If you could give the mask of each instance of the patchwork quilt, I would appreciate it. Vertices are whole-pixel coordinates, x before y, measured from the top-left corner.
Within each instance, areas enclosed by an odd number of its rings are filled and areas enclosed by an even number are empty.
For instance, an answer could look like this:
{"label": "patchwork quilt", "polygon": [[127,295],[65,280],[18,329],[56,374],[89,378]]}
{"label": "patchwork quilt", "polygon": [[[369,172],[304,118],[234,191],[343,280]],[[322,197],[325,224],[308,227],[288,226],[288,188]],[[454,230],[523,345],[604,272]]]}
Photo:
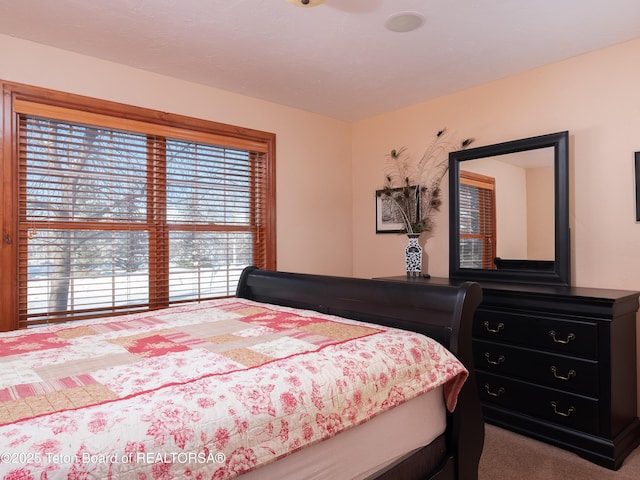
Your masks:
{"label": "patchwork quilt", "polygon": [[322,441],[443,384],[447,408],[452,411],[468,373],[460,362],[437,342],[417,334],[317,313],[232,298],[131,315],[0,333],[0,477],[7,479],[230,479],[317,442]]}

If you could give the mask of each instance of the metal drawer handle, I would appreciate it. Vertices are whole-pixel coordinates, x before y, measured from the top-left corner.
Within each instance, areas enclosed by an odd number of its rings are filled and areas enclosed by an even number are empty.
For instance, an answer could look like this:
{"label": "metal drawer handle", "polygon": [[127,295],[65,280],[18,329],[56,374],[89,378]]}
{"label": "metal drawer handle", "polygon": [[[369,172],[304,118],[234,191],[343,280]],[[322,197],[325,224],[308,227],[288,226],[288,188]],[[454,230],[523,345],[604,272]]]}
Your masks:
{"label": "metal drawer handle", "polygon": [[504,394],[505,393],[505,389],[503,387],[499,387],[497,391],[495,392],[491,391],[490,385],[487,382],[484,386],[486,391],[489,395],[494,397],[498,397]]}
{"label": "metal drawer handle", "polygon": [[576,411],[575,407],[571,406],[569,408],[566,413],[564,412],[560,412],[557,410],[557,406],[555,401],[551,401],[550,403],[553,410],[555,414],[560,416],[567,417],[568,417],[573,414],[577,412]]}
{"label": "metal drawer handle", "polygon": [[569,380],[577,375],[575,370],[571,369],[568,371],[567,376],[558,375],[557,372],[556,366],[552,366],[551,365],[550,370],[555,378],[561,380],[565,381]]}
{"label": "metal drawer handle", "polygon": [[576,337],[574,333],[569,333],[565,340],[559,339],[556,338],[556,332],[552,329],[549,333],[555,343],[566,344],[568,344],[570,341],[575,340]]}
{"label": "metal drawer handle", "polygon": [[485,352],[484,355],[485,357],[487,362],[492,365],[498,365],[502,363],[506,360],[504,356],[503,355],[499,355],[497,359],[498,360],[491,360],[490,356],[492,355],[488,352]]}
{"label": "metal drawer handle", "polygon": [[490,327],[490,322],[488,321],[484,321],[483,324],[488,333],[498,333],[500,330],[504,329],[504,323],[500,322],[495,329],[491,328]]}

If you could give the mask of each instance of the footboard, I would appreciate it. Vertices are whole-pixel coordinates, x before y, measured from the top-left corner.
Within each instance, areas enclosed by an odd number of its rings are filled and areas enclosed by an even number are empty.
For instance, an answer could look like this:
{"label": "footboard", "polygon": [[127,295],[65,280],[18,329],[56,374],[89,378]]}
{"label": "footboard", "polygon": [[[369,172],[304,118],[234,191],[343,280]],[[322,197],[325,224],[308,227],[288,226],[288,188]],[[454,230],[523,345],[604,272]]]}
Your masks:
{"label": "footboard", "polygon": [[476,386],[471,347],[471,326],[474,313],[482,298],[482,290],[477,283],[466,282],[458,286],[444,285],[409,284],[388,281],[277,272],[261,270],[254,267],[247,267],[241,276],[237,290],[237,297],[268,303],[312,310],[356,320],[418,332],[433,338],[449,349],[469,369],[469,377],[461,392],[455,413],[449,414],[447,430],[447,461],[433,472],[419,471],[420,467],[413,466],[410,457],[404,465],[398,465],[401,477],[389,471],[382,478],[419,478],[477,480],[477,470],[484,439],[484,424]]}

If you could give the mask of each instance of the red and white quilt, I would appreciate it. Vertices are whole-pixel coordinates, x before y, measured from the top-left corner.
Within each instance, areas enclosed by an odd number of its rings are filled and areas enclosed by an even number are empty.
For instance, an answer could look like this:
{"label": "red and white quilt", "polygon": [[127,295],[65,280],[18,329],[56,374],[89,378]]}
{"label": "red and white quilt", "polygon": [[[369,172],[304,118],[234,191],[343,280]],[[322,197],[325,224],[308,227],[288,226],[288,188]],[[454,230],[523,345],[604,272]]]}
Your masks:
{"label": "red and white quilt", "polygon": [[305,311],[231,298],[151,312],[4,333],[0,335],[0,478],[13,480],[78,479],[230,479],[348,429],[442,384],[448,409],[453,410],[467,372],[461,363],[437,342],[417,334]]}

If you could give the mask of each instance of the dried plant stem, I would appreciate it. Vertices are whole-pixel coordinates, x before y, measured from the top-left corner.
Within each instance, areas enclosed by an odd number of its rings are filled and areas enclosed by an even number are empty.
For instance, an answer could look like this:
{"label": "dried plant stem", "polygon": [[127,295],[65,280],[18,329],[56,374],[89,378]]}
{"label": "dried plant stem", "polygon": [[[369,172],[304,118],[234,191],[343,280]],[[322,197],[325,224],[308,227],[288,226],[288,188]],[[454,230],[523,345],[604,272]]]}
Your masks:
{"label": "dried plant stem", "polygon": [[[448,156],[447,152],[449,143],[447,139],[448,133],[446,128],[437,132],[435,136],[416,165],[412,165],[410,157],[406,152],[406,147],[391,151],[388,155],[386,180],[384,189],[403,219],[405,232],[410,233],[431,232],[434,226],[433,216],[439,209],[442,203],[440,196],[440,184],[448,169]],[[402,189],[408,198],[410,189],[416,187],[417,197],[415,205],[408,201],[403,206],[392,194],[393,190]],[[474,139],[468,138],[461,142],[460,149],[464,149],[472,143]]]}

